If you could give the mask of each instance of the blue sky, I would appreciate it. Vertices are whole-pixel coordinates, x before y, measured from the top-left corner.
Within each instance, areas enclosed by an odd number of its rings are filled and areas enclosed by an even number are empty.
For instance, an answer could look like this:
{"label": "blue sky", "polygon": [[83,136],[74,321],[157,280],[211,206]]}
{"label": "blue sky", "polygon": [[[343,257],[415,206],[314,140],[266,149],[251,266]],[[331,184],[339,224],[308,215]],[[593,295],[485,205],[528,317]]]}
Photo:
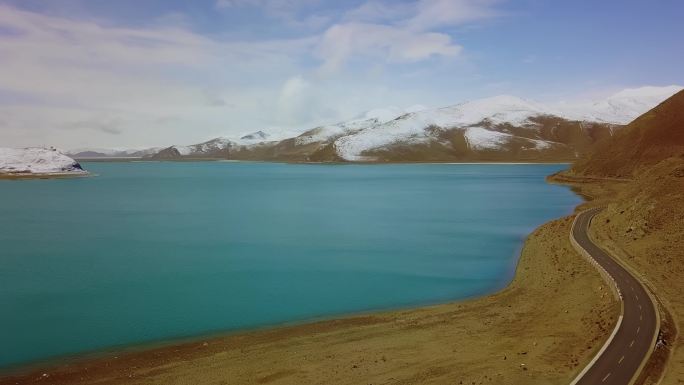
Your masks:
{"label": "blue sky", "polygon": [[62,147],[137,147],[192,143],[218,136],[234,136],[260,129],[298,130],[351,118],[365,110],[388,106],[404,108],[414,105],[441,106],[486,96],[509,94],[545,101],[599,98],[624,88],[651,85],[684,84],[681,65],[684,61],[684,3],[673,1],[419,0],[412,1],[232,0],[118,0],[0,0],[0,146],[56,145]]}

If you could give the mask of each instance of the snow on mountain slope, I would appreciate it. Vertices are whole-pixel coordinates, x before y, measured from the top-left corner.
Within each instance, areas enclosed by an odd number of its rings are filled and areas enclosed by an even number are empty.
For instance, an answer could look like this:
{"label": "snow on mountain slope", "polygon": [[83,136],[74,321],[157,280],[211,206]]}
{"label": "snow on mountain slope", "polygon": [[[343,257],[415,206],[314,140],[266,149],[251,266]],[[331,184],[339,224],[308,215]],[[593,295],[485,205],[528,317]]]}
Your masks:
{"label": "snow on mountain slope", "polygon": [[293,136],[292,132],[281,130],[275,133],[271,133],[260,131],[247,134],[234,138],[220,137],[198,144],[184,146],[180,145],[174,145],[164,150],[172,149],[176,149],[181,156],[191,156],[218,155],[222,152],[233,147],[243,147],[258,146],[264,144],[273,143]]}
{"label": "snow on mountain slope", "polygon": [[[477,100],[443,108],[420,111],[404,115],[383,124],[375,125],[357,133],[341,137],[335,141],[335,147],[339,156],[348,161],[362,161],[368,159],[361,154],[366,151],[378,148],[395,143],[418,143],[426,141],[431,136],[428,127],[437,127],[445,129],[456,128],[463,128],[487,121],[493,124],[499,124],[508,123],[515,126],[530,124],[529,118],[553,113],[544,106],[519,98],[505,95]],[[493,130],[489,137],[495,137]]]}
{"label": "snow on mountain slope", "polygon": [[155,154],[163,148],[160,147],[152,147],[154,148],[136,149],[114,149],[92,148],[79,148],[70,150],[65,155],[76,158],[115,158],[138,157]]}
{"label": "snow on mountain slope", "polygon": [[[573,121],[582,121],[624,125],[641,115],[682,89],[679,85],[666,87],[645,87],[621,91],[602,101],[593,103],[563,104],[543,104],[512,96],[505,95],[471,101],[448,107],[420,111],[404,115],[382,124],[372,125],[365,129],[341,137],[335,141],[334,145],[339,157],[349,161],[371,160],[363,155],[363,152],[399,143],[406,144],[422,143],[431,140],[432,132],[429,127],[437,127],[441,129],[466,128],[477,125],[496,126],[506,124],[516,127],[525,127],[534,128],[536,124],[529,119],[544,116],[551,116]],[[464,133],[472,149],[496,149],[514,137],[486,127],[479,127]],[[555,145],[551,142],[529,139],[537,149],[545,149]]]}
{"label": "snow on mountain slope", "polygon": [[99,148],[89,147],[86,147],[82,148],[75,148],[68,151],[67,154],[69,156],[73,156],[80,153],[85,153],[87,152],[92,153],[96,153],[104,155],[112,155],[120,151],[121,150],[111,149]]}
{"label": "snow on mountain slope", "polygon": [[305,132],[295,138],[296,145],[304,145],[317,142],[326,142],[330,140],[343,135],[347,135],[382,124],[395,119],[400,116],[418,110],[425,108],[422,106],[414,106],[405,110],[395,107],[389,107],[371,110],[359,116],[355,119],[331,125],[320,126]]}
{"label": "snow on mountain slope", "polygon": [[[267,155],[271,160],[287,155],[297,159],[325,161],[334,160],[361,161],[376,160],[369,152],[391,152],[393,146],[400,145],[404,154],[413,145],[437,145],[445,149],[437,157],[472,151],[488,150],[517,151],[554,151],[557,156],[565,145],[564,153],[576,154],[578,147],[585,148],[603,135],[610,135],[615,125],[623,125],[649,110],[683,88],[678,86],[663,87],[645,87],[625,90],[599,102],[567,103],[540,103],[508,95],[497,96],[434,109],[417,106],[404,110],[394,107],[371,110],[352,120],[316,127],[303,133],[260,131],[235,138],[218,138],[192,146],[176,146],[163,150],[168,157],[189,156],[209,157],[254,156],[248,159],[260,159]],[[465,143],[451,141],[465,139]],[[584,139],[578,139],[577,130]],[[268,152],[269,145],[275,150]]]}
{"label": "snow on mountain slope", "polygon": [[[493,124],[499,124],[508,123],[515,126],[520,126],[529,123],[529,117],[550,114],[554,113],[543,105],[517,97],[505,95],[471,101],[454,106],[440,109],[438,114],[433,114],[436,118],[435,125],[442,127],[451,127],[471,125],[487,120]],[[424,114],[431,114],[431,111],[425,111]]]}
{"label": "snow on mountain slope", "polygon": [[374,109],[367,111],[353,119],[355,121],[363,121],[372,119],[376,119],[380,122],[386,122],[394,119],[408,112],[397,107],[393,106],[387,107]]}
{"label": "snow on mountain slope", "polygon": [[668,86],[664,87],[643,87],[623,90],[601,101],[590,103],[579,103],[571,105],[557,105],[561,115],[570,119],[587,121],[602,122],[624,125],[628,124],[639,116],[650,110],[684,88],[680,86]]}
{"label": "snow on mountain slope", "polygon": [[240,140],[247,141],[263,141],[267,140],[270,136],[269,134],[263,131],[256,131],[258,132],[251,133],[240,137]]}
{"label": "snow on mountain slope", "polygon": [[201,143],[192,145],[184,146],[172,146],[172,148],[175,148],[181,155],[186,156],[200,154],[205,154],[213,152],[221,151],[235,143],[232,140],[224,137],[220,137]]}
{"label": "snow on mountain slope", "polygon": [[304,145],[317,142],[326,142],[336,137],[353,133],[364,129],[369,128],[381,123],[377,118],[373,118],[369,119],[362,119],[349,121],[331,125],[320,126],[305,132],[295,138],[295,143],[298,145]]}
{"label": "snow on mountain slope", "polygon": [[48,149],[44,148],[26,148],[22,149],[8,148],[0,148],[0,173],[20,174],[87,174],[76,161],[53,148]]}
{"label": "snow on mountain slope", "polygon": [[469,148],[477,150],[497,150],[512,140],[517,139],[527,142],[525,146],[527,148],[533,148],[539,150],[547,149],[553,146],[555,144],[549,141],[517,137],[511,134],[491,130],[481,127],[467,127],[464,132],[464,136],[468,144]]}
{"label": "snow on mountain slope", "polygon": [[478,149],[496,149],[500,147],[513,137],[513,135],[489,130],[481,127],[470,127],[465,130],[464,135],[470,148]]}
{"label": "snow on mountain slope", "polygon": [[353,119],[354,120],[359,121],[373,119],[377,119],[380,123],[384,123],[394,119],[404,114],[416,112],[428,109],[428,108],[422,105],[417,104],[403,109],[395,106],[391,106],[369,110]]}

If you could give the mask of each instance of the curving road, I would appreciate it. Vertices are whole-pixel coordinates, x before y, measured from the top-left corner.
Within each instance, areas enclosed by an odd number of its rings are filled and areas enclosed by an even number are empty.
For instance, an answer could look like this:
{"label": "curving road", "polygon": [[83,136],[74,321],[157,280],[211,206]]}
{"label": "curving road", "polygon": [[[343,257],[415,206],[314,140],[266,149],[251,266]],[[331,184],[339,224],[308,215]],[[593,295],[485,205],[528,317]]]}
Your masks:
{"label": "curving road", "polygon": [[595,264],[605,278],[614,282],[609,283],[616,288],[622,303],[622,313],[611,336],[593,360],[577,377],[572,384],[591,385],[630,385],[634,383],[654,348],[658,331],[659,319],[652,299],[638,280],[631,273],[599,247],[589,237],[587,231],[592,219],[601,209],[591,209],[578,214],[572,227],[571,240],[590,261]]}

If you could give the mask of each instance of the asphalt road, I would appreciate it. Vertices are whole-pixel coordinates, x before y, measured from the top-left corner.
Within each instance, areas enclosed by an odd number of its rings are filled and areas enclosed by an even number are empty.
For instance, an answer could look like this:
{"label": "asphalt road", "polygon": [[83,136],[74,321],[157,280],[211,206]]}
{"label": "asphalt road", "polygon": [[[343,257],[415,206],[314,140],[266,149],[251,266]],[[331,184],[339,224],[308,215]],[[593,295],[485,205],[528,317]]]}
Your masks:
{"label": "asphalt road", "polygon": [[656,307],[640,282],[627,270],[618,263],[606,252],[593,243],[589,237],[587,231],[592,219],[601,209],[592,209],[579,214],[572,229],[572,237],[597,263],[616,282],[623,305],[623,314],[621,322],[606,346],[577,378],[573,384],[590,385],[626,385],[633,384],[642,368],[642,364],[650,355],[653,349],[658,329],[658,318],[656,312]]}

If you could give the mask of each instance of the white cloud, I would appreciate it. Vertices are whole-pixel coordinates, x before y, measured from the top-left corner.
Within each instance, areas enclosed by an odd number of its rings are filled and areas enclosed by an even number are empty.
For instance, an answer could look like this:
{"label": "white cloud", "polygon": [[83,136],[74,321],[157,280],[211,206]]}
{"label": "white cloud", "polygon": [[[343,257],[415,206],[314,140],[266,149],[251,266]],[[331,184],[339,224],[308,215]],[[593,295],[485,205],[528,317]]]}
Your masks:
{"label": "white cloud", "polygon": [[264,14],[272,18],[284,22],[287,26],[299,29],[319,29],[329,24],[330,18],[326,16],[317,14],[309,14],[303,17],[299,14],[302,9],[318,4],[320,0],[217,0],[215,6],[218,10],[228,12],[234,12],[246,7],[257,8],[263,11]]}
{"label": "white cloud", "polygon": [[89,130],[93,130],[100,131],[104,133],[114,135],[118,135],[122,133],[121,126],[122,126],[122,122],[120,118],[116,118],[109,120],[103,120],[101,119],[97,120],[77,121],[63,126],[62,128],[66,129]]}
{"label": "white cloud", "polygon": [[351,58],[361,55],[384,59],[389,62],[417,61],[437,56],[450,57],[458,55],[464,48],[452,41],[451,36],[434,30],[439,27],[460,25],[496,16],[498,14],[492,7],[500,0],[423,0],[399,4],[374,0],[370,0],[345,14],[344,21],[329,27],[318,47],[318,54],[324,61],[324,70],[328,72],[337,70]]}
{"label": "white cloud", "polygon": [[421,0],[409,2],[399,2],[376,0],[368,0],[357,7],[347,12],[344,19],[348,21],[383,23],[407,27],[413,30],[424,31],[446,26],[456,26],[498,16],[502,14],[493,7],[503,0]]}
{"label": "white cloud", "polygon": [[312,106],[309,102],[309,98],[307,93],[312,85],[300,75],[287,79],[281,88],[278,101],[278,119],[282,124],[289,125],[295,125],[300,122],[305,121],[310,117],[310,111]]}
{"label": "white cloud", "polygon": [[0,130],[0,145],[29,145],[46,142],[66,147],[77,141],[103,142],[122,146],[126,143],[168,144],[172,141],[194,141],[206,135],[222,134],[251,125],[267,124],[275,115],[274,108],[277,92],[270,90],[270,85],[296,71],[300,56],[307,55],[316,40],[310,38],[281,41],[242,42],[211,39],[182,28],[165,25],[143,28],[108,27],[89,21],[78,21],[43,15],[0,5],[0,29],[11,32],[0,37],[0,93],[22,96],[16,102],[0,104],[0,116],[11,117]]}
{"label": "white cloud", "polygon": [[279,10],[294,9],[299,7],[318,3],[320,0],[217,0],[215,4],[216,8],[230,8],[250,6],[251,7],[257,7],[269,10]]}
{"label": "white cloud", "polygon": [[419,0],[416,5],[416,14],[408,20],[408,26],[413,29],[422,30],[445,26],[455,26],[480,20],[494,17],[500,14],[492,7],[501,0]]}
{"label": "white cloud", "polygon": [[365,22],[392,22],[398,20],[403,20],[415,13],[415,3],[402,3],[394,2],[390,3],[377,0],[370,0],[363,3],[357,7],[349,11],[345,14],[344,19],[348,21]]}
{"label": "white cloud", "polygon": [[260,1],[250,0],[217,0],[215,4],[216,7],[220,9],[227,8],[250,5],[254,5],[258,3],[260,3]]}
{"label": "white cloud", "polygon": [[318,47],[318,54],[324,61],[324,70],[329,71],[334,71],[338,69],[353,56],[367,56],[384,59],[390,62],[413,61],[425,59],[435,55],[444,56],[455,56],[461,51],[462,47],[452,42],[449,35],[438,33],[422,32],[418,33],[401,28],[387,25],[363,23],[348,23],[334,25],[326,31]]}
{"label": "white cloud", "polygon": [[[314,124],[345,119],[363,110],[394,104],[434,103],[435,91],[419,93],[419,77],[409,85],[403,75],[391,76],[389,68],[396,63],[414,63],[434,57],[453,58],[464,49],[447,34],[433,30],[415,18],[432,9],[425,1],[399,6],[378,2],[366,3],[321,32],[299,33],[305,37],[280,40],[254,38],[237,40],[202,35],[192,31],[184,14],[170,14],[160,22],[141,27],[121,27],[101,21],[56,17],[0,4],[0,145],[24,146],[40,144],[52,144],[63,147],[136,147],[191,143],[221,135],[232,135],[273,126],[308,128]],[[280,17],[292,26],[328,25],[330,15],[298,14],[295,10],[314,4],[317,0],[223,0],[215,4],[226,12],[243,7],[260,7],[271,16]],[[338,71],[350,62],[360,64],[361,70]],[[450,20],[474,20],[474,13],[468,18],[452,16]],[[433,69],[427,66],[422,73],[429,77]],[[377,80],[386,76],[386,83]]]}

